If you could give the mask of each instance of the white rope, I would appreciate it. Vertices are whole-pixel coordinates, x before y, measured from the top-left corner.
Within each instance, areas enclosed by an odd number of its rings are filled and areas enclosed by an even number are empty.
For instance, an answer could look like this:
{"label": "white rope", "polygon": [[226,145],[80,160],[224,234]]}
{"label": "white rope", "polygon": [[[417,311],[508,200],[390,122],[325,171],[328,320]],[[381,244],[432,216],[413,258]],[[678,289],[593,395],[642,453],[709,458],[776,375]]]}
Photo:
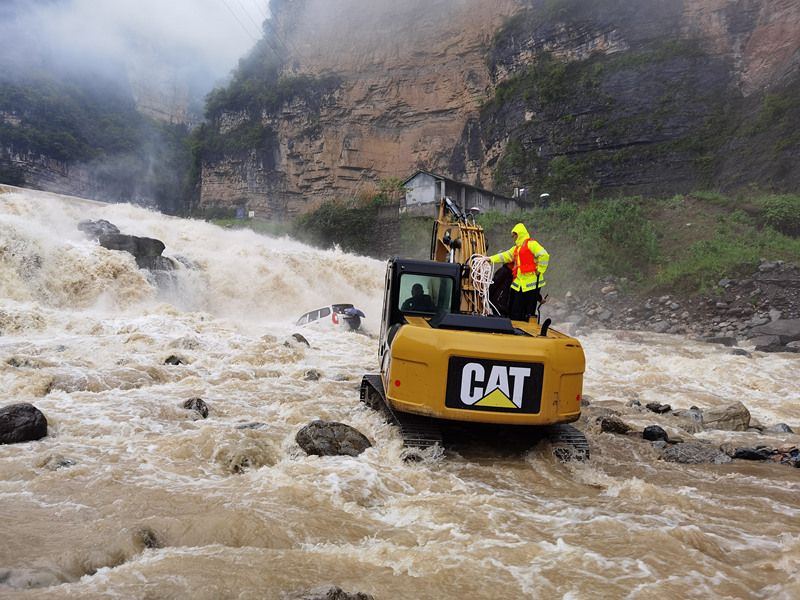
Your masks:
{"label": "white rope", "polygon": [[493,273],[493,266],[489,257],[477,254],[473,254],[469,260],[471,271],[471,280],[474,288],[482,300],[482,315],[491,315],[493,308],[495,313],[500,313],[489,299],[489,290],[492,283]]}

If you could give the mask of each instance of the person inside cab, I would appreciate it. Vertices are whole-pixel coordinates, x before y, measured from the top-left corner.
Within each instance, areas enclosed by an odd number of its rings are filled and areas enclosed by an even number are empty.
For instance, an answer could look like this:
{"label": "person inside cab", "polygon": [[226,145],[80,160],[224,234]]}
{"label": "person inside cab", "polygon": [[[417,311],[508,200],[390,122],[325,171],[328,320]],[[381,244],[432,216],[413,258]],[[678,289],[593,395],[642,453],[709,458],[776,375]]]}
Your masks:
{"label": "person inside cab", "polygon": [[423,286],[419,283],[415,283],[411,289],[412,296],[404,301],[401,307],[402,311],[436,312],[437,308],[430,295],[424,293]]}

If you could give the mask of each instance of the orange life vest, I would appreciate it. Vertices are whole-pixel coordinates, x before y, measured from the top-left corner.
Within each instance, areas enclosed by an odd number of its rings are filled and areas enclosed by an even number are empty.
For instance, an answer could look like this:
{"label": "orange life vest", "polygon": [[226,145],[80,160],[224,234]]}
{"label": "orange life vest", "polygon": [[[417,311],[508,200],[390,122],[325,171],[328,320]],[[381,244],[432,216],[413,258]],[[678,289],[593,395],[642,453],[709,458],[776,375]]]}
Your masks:
{"label": "orange life vest", "polygon": [[533,253],[528,244],[531,238],[526,238],[520,246],[515,246],[514,251],[514,258],[512,270],[513,277],[516,278],[520,270],[523,274],[530,273],[537,271],[537,263]]}

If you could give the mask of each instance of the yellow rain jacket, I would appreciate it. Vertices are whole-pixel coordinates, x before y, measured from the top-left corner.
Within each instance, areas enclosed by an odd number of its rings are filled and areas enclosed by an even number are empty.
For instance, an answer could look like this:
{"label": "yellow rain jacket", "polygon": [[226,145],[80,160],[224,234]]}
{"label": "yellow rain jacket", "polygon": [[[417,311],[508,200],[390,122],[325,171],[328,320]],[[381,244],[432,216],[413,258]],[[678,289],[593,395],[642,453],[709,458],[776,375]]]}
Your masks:
{"label": "yellow rain jacket", "polygon": [[544,274],[548,267],[549,255],[543,246],[530,236],[523,223],[518,223],[513,227],[512,232],[517,234],[514,246],[508,250],[491,256],[490,259],[492,263],[511,263],[514,279],[511,285],[511,290],[527,292],[545,286]]}

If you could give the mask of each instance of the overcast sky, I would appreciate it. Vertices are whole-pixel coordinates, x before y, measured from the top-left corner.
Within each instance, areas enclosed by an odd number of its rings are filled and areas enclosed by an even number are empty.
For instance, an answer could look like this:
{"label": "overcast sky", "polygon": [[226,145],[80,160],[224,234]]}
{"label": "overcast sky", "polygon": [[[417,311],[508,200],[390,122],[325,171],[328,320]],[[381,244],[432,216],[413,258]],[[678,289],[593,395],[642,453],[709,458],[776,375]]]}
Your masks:
{"label": "overcast sky", "polygon": [[16,8],[15,19],[0,19],[0,36],[5,38],[5,43],[13,43],[20,58],[24,60],[26,46],[40,52],[46,49],[53,60],[81,68],[121,61],[129,65],[134,57],[142,56],[145,66],[156,58],[172,65],[206,72],[216,79],[226,76],[262,35],[261,26],[268,14],[268,0],[45,0],[0,0],[0,4]]}

